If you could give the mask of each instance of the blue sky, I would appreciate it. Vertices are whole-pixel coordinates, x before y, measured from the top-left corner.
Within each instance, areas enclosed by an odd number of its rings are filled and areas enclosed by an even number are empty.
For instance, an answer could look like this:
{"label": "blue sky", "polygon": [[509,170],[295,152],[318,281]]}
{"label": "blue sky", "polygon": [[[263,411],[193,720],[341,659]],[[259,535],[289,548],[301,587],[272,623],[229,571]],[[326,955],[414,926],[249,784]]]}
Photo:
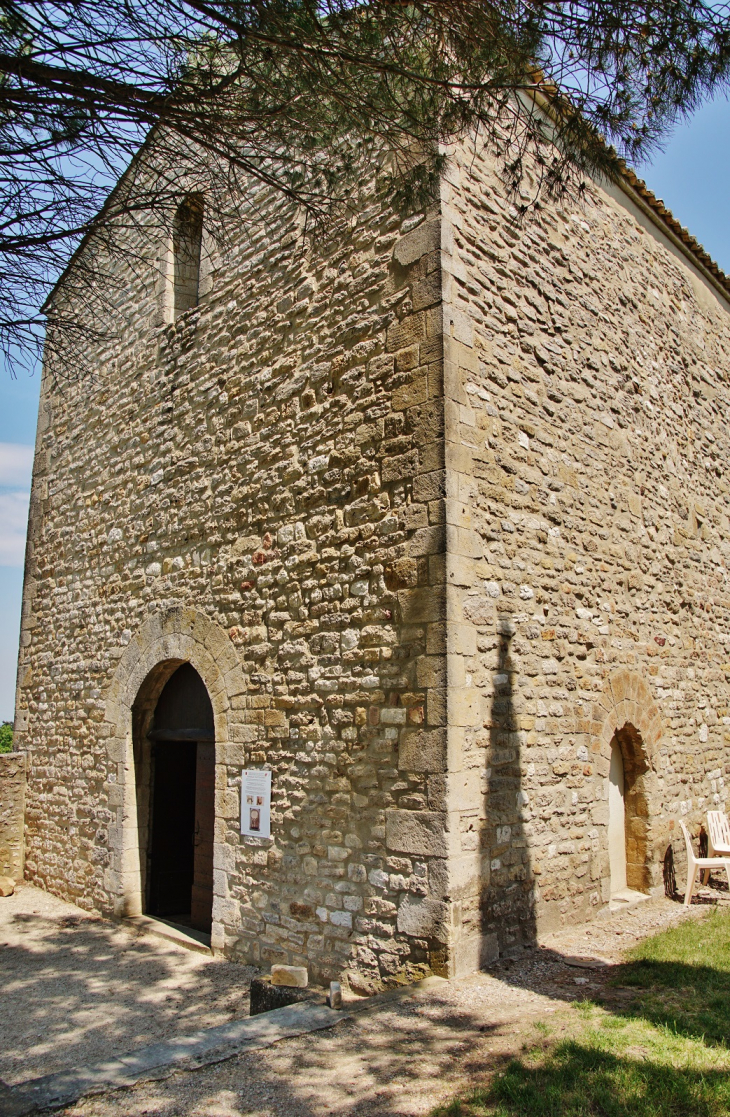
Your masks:
{"label": "blue sky", "polygon": [[[682,224],[688,228],[725,271],[730,273],[730,223],[727,212],[727,182],[730,175],[730,103],[723,99],[704,105],[690,122],[676,130],[663,152],[658,154],[651,163],[636,168],[656,195],[662,199]],[[14,380],[6,369],[0,368],[0,634],[0,720],[12,720],[21,599],[23,549],[40,376],[21,373]]]}

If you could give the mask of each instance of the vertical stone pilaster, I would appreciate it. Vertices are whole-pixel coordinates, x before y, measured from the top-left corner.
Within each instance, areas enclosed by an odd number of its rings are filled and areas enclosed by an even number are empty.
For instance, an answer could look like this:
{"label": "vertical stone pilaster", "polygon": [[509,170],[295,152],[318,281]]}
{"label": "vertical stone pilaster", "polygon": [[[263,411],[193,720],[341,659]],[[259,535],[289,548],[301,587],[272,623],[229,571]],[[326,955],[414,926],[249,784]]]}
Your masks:
{"label": "vertical stone pilaster", "polygon": [[475,528],[473,513],[477,497],[475,476],[478,465],[484,458],[482,436],[465,390],[465,377],[478,369],[472,325],[456,304],[459,284],[468,278],[454,240],[454,220],[459,220],[451,201],[460,188],[460,167],[451,164],[442,183],[442,267],[444,302],[444,380],[447,553],[446,558],[448,771],[447,784],[451,926],[449,971],[454,977],[471,972],[492,961],[499,953],[495,935],[483,931],[481,911],[482,894],[489,881],[489,864],[485,847],[487,756],[483,728],[487,714],[478,684],[480,680],[476,627],[465,604],[467,591],[478,587],[483,544]]}

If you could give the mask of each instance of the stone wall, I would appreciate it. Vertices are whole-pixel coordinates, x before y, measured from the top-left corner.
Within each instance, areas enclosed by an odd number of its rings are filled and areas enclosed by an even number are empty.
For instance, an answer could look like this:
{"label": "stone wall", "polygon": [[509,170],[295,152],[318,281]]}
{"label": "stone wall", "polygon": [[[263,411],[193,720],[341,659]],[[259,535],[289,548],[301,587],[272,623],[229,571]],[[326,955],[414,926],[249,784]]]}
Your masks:
{"label": "stone wall", "polygon": [[13,752],[8,754],[0,754],[0,876],[9,877],[16,881],[22,880],[24,861],[24,813],[26,782],[25,757],[22,753]]}
{"label": "stone wall", "polygon": [[[43,385],[33,488],[16,720],[17,741],[28,751],[27,872],[30,879],[84,906],[134,915],[145,903],[140,858],[147,822],[139,775],[140,741],[162,687],[179,662],[190,661],[206,683],[214,710],[217,766],[213,947],[243,961],[304,963],[321,980],[347,973],[356,989],[369,989],[424,972],[466,973],[533,938],[539,928],[588,917],[608,903],[607,785],[611,738],[620,734],[630,772],[630,860],[633,885],[660,890],[663,857],[681,816],[697,827],[708,806],[723,805],[730,730],[727,457],[728,307],[628,198],[589,187],[581,207],[551,205],[517,225],[488,156],[455,151],[433,212],[404,220],[365,194],[347,237],[303,250],[295,215],[263,191],[253,199],[258,216],[224,258],[211,253],[202,303],[169,325],[169,250],[141,240],[116,306],[123,336],[90,354],[95,376]],[[239,832],[240,769],[265,765],[273,772],[272,839],[242,839]]]}
{"label": "stone wall", "polygon": [[[438,213],[403,220],[366,196],[345,240],[304,251],[294,214],[262,192],[251,207],[260,215],[225,258],[214,259],[205,298],[171,325],[162,325],[169,297],[159,244],[143,245],[150,265],[131,268],[116,311],[125,328],[119,342],[89,356],[95,377],[43,386],[33,494],[16,728],[29,757],[27,869],[30,880],[86,907],[132,914],[143,905],[132,705],[152,702],[176,664],[189,658],[208,687],[216,717],[217,783],[213,946],[231,956],[268,966],[274,960],[306,965],[320,979],[348,972],[362,989],[445,965],[447,930],[444,806],[443,406]],[[239,833],[240,769],[265,765],[273,770],[272,840],[242,839]]]}
{"label": "stone wall", "polygon": [[677,819],[685,817],[696,834],[706,809],[725,806],[730,734],[729,486],[730,322],[727,303],[625,194],[588,187],[583,204],[549,205],[519,224],[489,159],[470,150],[457,153],[443,185],[444,353],[448,547],[448,620],[456,634],[449,646],[449,724],[452,771],[451,828],[456,832],[453,883],[462,937],[485,955],[516,949],[540,928],[588,918],[608,902],[607,788],[611,738],[626,725],[632,759],[632,800],[627,792],[629,884],[661,892],[663,856],[671,840],[684,857]]}

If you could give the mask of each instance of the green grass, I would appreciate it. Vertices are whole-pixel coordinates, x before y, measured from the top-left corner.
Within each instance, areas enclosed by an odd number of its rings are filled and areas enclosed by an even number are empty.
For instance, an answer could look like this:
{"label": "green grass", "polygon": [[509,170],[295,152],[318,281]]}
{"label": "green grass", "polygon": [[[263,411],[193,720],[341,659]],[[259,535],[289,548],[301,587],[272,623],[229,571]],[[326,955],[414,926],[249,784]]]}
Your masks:
{"label": "green grass", "polygon": [[626,1010],[633,1016],[638,1016],[684,1035],[701,1039],[708,1043],[730,1047],[730,912],[715,909],[702,921],[689,921],[640,943],[629,955],[630,960],[618,979],[623,986],[635,987],[638,999]]}
{"label": "green grass", "polygon": [[693,920],[646,940],[633,950],[614,983],[634,988],[637,996],[622,1009],[600,1007],[590,1002],[577,1003],[568,1010],[563,1037],[550,1038],[542,1027],[535,1027],[519,1058],[513,1060],[480,1089],[435,1111],[433,1117],[728,1117],[730,1113],[730,911],[714,911],[702,921]]}

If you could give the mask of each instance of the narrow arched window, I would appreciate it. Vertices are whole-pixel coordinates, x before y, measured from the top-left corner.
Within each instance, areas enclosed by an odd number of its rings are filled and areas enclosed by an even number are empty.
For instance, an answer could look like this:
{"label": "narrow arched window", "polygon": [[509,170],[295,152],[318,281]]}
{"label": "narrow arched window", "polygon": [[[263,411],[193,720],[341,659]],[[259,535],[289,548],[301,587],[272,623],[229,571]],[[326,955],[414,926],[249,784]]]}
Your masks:
{"label": "narrow arched window", "polygon": [[199,294],[200,264],[203,223],[203,197],[198,194],[189,194],[178,207],[175,216],[173,232],[174,278],[174,313],[175,317],[197,305]]}

